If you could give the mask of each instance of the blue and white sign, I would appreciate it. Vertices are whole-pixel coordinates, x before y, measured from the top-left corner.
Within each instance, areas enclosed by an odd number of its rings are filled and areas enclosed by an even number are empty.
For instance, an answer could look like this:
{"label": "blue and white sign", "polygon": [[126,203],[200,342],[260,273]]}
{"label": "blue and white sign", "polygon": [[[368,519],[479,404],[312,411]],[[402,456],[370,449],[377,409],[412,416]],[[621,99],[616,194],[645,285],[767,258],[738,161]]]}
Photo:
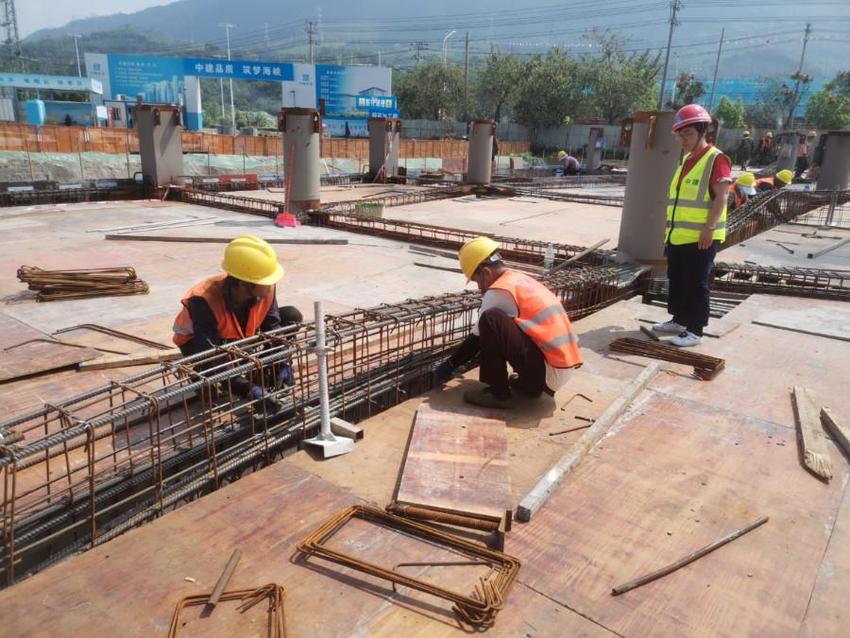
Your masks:
{"label": "blue and white sign", "polygon": [[[324,103],[326,117],[353,117],[366,118],[369,112],[380,110],[370,106],[362,107],[357,105],[359,99],[363,105],[373,99],[395,102],[395,98],[391,95],[391,69],[384,67],[360,66],[316,65],[316,94],[317,104]],[[393,110],[397,108],[396,103]]]}
{"label": "blue and white sign", "polygon": [[103,94],[103,87],[100,81],[86,77],[66,76],[0,72],[0,86],[20,88],[87,92],[97,94]]}
{"label": "blue and white sign", "polygon": [[219,59],[184,59],[184,74],[202,77],[242,79],[285,81],[292,81],[294,77],[293,65],[288,63],[280,63],[249,61],[223,61]]}
{"label": "blue and white sign", "polygon": [[355,106],[358,110],[374,112],[391,111],[397,111],[397,98],[394,96],[357,96],[355,99]]}

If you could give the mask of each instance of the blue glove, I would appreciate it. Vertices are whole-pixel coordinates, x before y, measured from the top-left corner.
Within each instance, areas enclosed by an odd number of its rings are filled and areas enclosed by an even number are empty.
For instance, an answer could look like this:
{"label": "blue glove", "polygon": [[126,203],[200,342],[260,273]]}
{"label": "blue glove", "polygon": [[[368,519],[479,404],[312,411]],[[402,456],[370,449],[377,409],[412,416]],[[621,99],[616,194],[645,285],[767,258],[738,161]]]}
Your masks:
{"label": "blue glove", "polygon": [[265,390],[261,386],[255,385],[250,389],[249,398],[254,401],[257,401],[263,399],[265,395]]}
{"label": "blue glove", "polygon": [[295,378],[294,371],[290,363],[286,363],[279,367],[277,375],[277,383],[278,387],[285,386],[290,387],[295,385]]}
{"label": "blue glove", "polygon": [[438,366],[434,370],[434,374],[440,383],[445,383],[449,381],[453,376],[454,368],[449,361],[445,361]]}

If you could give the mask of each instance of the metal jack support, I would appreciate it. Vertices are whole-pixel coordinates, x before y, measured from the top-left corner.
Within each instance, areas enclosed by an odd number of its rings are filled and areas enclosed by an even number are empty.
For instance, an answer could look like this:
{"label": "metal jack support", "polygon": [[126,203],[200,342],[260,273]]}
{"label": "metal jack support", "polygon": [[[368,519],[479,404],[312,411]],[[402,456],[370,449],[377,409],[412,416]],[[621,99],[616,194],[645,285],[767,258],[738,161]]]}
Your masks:
{"label": "metal jack support", "polygon": [[327,369],[327,356],[328,350],[325,345],[325,323],[321,302],[317,300],[314,304],[316,343],[316,351],[318,367],[321,425],[319,434],[315,437],[303,441],[304,446],[315,446],[321,450],[323,458],[329,458],[351,452],[354,448],[354,441],[349,438],[338,438],[332,433],[329,404]]}

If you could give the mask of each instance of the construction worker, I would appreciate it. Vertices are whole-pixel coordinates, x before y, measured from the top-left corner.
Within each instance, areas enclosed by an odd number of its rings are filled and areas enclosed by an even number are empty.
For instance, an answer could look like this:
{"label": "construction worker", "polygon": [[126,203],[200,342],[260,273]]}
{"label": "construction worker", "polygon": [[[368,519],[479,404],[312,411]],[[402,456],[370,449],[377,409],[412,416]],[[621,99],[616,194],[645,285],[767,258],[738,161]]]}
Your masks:
{"label": "construction worker", "polygon": [[573,157],[563,150],[558,152],[558,161],[563,166],[564,174],[569,175],[577,175],[580,170],[580,162],[574,157]]}
{"label": "construction worker", "polygon": [[706,135],[712,120],[707,111],[699,104],[690,104],[681,108],[674,117],[672,130],[686,154],[676,171],[669,187],[665,239],[665,250],[669,283],[668,308],[673,319],[653,326],[655,332],[675,334],[670,343],[679,347],[691,347],[699,344],[709,317],[709,291],[708,280],[719,245],[726,237],[727,195],[731,181],[731,161],[720,150],[707,142]]}
{"label": "construction worker", "polygon": [[746,171],[752,157],[755,146],[754,142],[751,137],[751,134],[749,130],[743,131],[741,142],[740,141],[735,153],[735,162],[741,166],[742,170]]}
{"label": "construction worker", "polygon": [[760,141],[758,151],[758,161],[760,166],[766,166],[775,160],[774,149],[774,142],[773,138],[774,136],[772,131],[767,131]]}
{"label": "construction worker", "polygon": [[[508,409],[514,407],[511,388],[531,398],[536,398],[545,393],[551,396],[566,383],[573,368],[582,366],[582,357],[568,315],[558,298],[537,280],[527,275],[507,268],[498,252],[499,244],[488,237],[477,237],[463,244],[459,252],[459,261],[467,282],[474,281],[483,293],[479,316],[470,336],[466,338],[449,359],[438,366],[434,372],[440,382],[448,381],[456,369],[478,355],[480,360],[479,379],[488,387],[464,392],[464,400],[473,405],[489,408]],[[516,375],[508,378],[507,363]]]}
{"label": "construction worker", "polygon": [[778,190],[791,183],[794,176],[791,170],[787,169],[779,170],[773,177],[768,177],[757,179],[755,183],[755,187],[758,192],[769,192],[774,190]]}
{"label": "construction worker", "polygon": [[738,178],[729,190],[727,206],[729,211],[735,210],[745,204],[749,198],[757,194],[755,187],[756,180],[754,174],[750,172],[744,172]]}
{"label": "construction worker", "polygon": [[[251,235],[236,237],[227,245],[222,263],[223,273],[204,280],[185,293],[181,302],[182,307],[175,320],[173,328],[173,341],[187,357],[225,343],[253,336],[260,330],[267,331],[301,322],[303,317],[296,307],[288,306],[279,309],[276,298],[276,284],[285,273],[273,249],[266,241]],[[265,389],[238,378],[233,386],[235,392],[247,398],[260,399],[265,395]],[[293,371],[288,363],[278,367],[277,384],[294,385]]]}
{"label": "construction worker", "polygon": [[800,179],[805,171],[809,168],[812,158],[814,152],[815,142],[817,138],[817,132],[811,129],[804,138],[801,137],[798,147],[797,156],[795,166],[794,179]]}

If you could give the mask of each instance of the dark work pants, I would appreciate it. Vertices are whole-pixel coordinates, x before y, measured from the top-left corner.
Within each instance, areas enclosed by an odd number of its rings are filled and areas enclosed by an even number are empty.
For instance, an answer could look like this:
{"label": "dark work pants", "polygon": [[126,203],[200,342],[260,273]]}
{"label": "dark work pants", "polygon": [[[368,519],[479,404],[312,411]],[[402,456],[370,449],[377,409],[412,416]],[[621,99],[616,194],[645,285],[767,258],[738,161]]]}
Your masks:
{"label": "dark work pants", "polygon": [[545,359],[541,351],[527,335],[520,330],[513,318],[496,308],[483,312],[479,319],[480,366],[479,371],[479,380],[490,386],[495,396],[506,396],[510,393],[506,363],[508,362],[519,377],[517,384],[528,396],[536,397],[546,390],[545,379]]}
{"label": "dark work pants", "polygon": [[692,333],[702,336],[704,327],[708,325],[710,305],[709,294],[709,277],[719,245],[719,241],[714,241],[709,249],[700,250],[697,243],[678,245],[667,244],[665,250],[667,261],[667,274],[669,282],[668,311],[673,317],[673,321],[685,326]]}

